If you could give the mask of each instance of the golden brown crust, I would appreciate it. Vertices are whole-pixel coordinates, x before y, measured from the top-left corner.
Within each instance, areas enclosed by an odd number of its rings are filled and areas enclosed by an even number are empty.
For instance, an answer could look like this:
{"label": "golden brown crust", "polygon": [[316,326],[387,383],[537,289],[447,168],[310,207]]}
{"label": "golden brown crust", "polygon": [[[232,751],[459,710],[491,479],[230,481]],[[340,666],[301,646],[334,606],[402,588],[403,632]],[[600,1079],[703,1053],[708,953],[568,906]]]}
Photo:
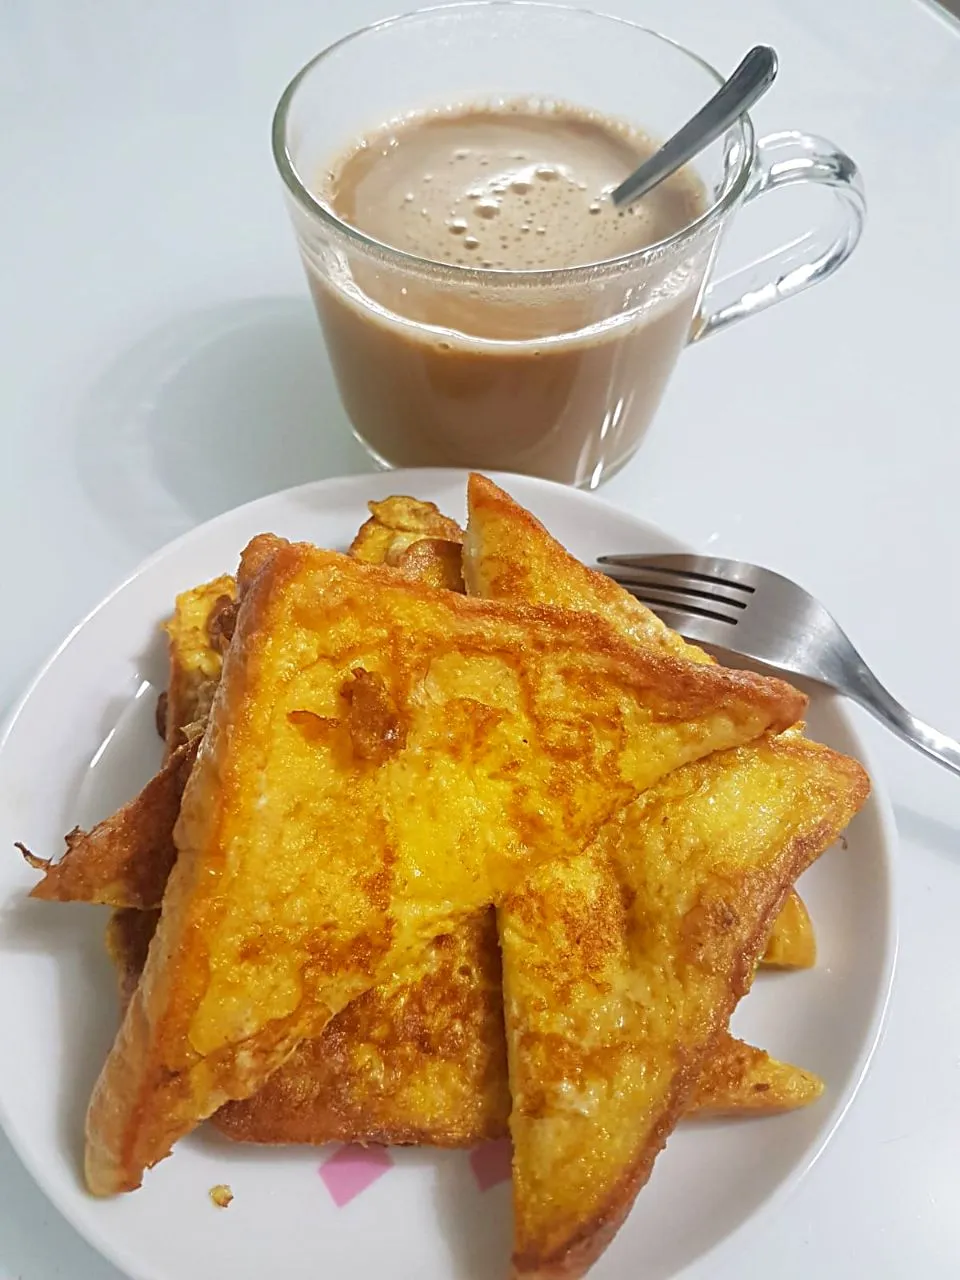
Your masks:
{"label": "golden brown crust", "polygon": [[[732,1009],[749,986],[764,939],[793,881],[837,836],[868,795],[869,782],[859,764],[812,742],[775,738],[680,769],[625,810],[576,865],[605,854],[621,886],[622,923],[599,935],[594,924],[580,928],[575,948],[567,919],[576,919],[585,899],[569,891],[558,893],[556,865],[539,869],[526,883],[519,914],[511,898],[501,916],[505,992],[524,1020],[524,1054],[518,1055],[509,1011],[507,1020],[514,1112],[512,1119],[517,1239],[514,1276],[578,1278],[606,1248],[650,1174],[655,1159],[692,1096],[707,1054],[724,1032]],[[634,935],[630,974],[642,999],[628,992],[597,1025],[613,1029],[597,1052],[607,1055],[603,1064],[578,1047],[592,1043],[585,1029],[597,1015],[595,997],[576,998],[578,981],[588,994],[599,970],[597,954],[618,972],[617,950]],[[596,1120],[608,1137],[603,1144],[591,1140],[593,1120],[528,1104],[571,1077],[612,1082]],[[536,983],[560,990],[555,1002],[567,1012],[561,1033],[530,1011],[545,1003]],[[583,874],[603,875],[594,861]],[[502,928],[509,911],[512,929]],[[612,893],[602,896],[610,911]]]}
{"label": "golden brown crust", "polygon": [[462,594],[464,590],[461,547],[459,543],[435,538],[417,540],[411,544],[396,557],[395,561],[397,570],[413,581],[421,582],[434,587],[455,591]]}
{"label": "golden brown crust", "polygon": [[[328,1017],[378,981],[386,967],[505,891],[535,862],[586,842],[611,811],[680,762],[795,721],[805,700],[785,683],[647,655],[621,643],[599,619],[548,609],[517,609],[463,599],[311,547],[276,544],[246,591],[202,749],[184,796],[176,836],[179,850],[148,964],[93,1096],[88,1116],[87,1183],[99,1195],[132,1188],[178,1137],[230,1098],[249,1097],[305,1036],[319,1034]],[[286,719],[295,708],[337,718],[344,677],[358,667],[383,674],[416,745],[375,768],[354,758],[348,727],[321,743]],[[410,906],[403,885],[414,876],[437,898],[436,916]],[[419,795],[415,826],[408,827],[395,795]],[[290,884],[307,874],[312,882],[308,896],[290,895]],[[472,794],[472,808],[449,804],[451,794]],[[288,808],[293,796],[310,796],[310,805]]]}
{"label": "golden brown crust", "polygon": [[393,496],[381,501],[368,503],[372,517],[362,525],[349,549],[352,556],[366,563],[380,565],[397,566],[404,552],[421,539],[440,540],[458,545],[462,542],[463,532],[456,522],[443,515],[434,504],[406,496]]}
{"label": "golden brown crust", "polygon": [[125,1011],[136,989],[145,966],[150,944],[159,921],[159,910],[144,910],[123,908],[114,911],[109,921],[106,934],[106,947],[117,973],[121,1012]]}
{"label": "golden brown crust", "polygon": [[270,533],[264,533],[254,537],[242,551],[237,574],[237,599],[241,604],[248,593],[252,590],[261,574],[269,567],[277,554],[291,545],[287,540]]}
{"label": "golden brown crust", "polygon": [[[743,740],[785,730],[801,718],[807,704],[806,696],[783,680],[728,668],[679,660],[670,653],[638,647],[623,639],[602,616],[545,604],[505,603],[436,592],[430,585],[408,580],[401,585],[396,576],[382,567],[355,562],[337,553],[321,551],[307,544],[287,544],[271,535],[260,535],[271,543],[268,567],[275,570],[275,581],[282,587],[285,581],[293,581],[302,567],[315,571],[320,587],[329,584],[332,595],[343,595],[346,605],[368,604],[349,594],[350,590],[402,594],[414,622],[418,607],[438,617],[445,614],[452,626],[460,620],[473,635],[468,652],[487,655],[509,650],[511,640],[518,644],[528,635],[531,664],[551,648],[594,666],[637,699],[658,726],[692,723],[704,715],[726,713],[719,735]],[[722,747],[705,744],[701,748],[692,743],[693,758]],[[305,625],[313,621],[306,606],[300,611]],[[500,642],[501,630],[509,634],[506,644]],[[365,610],[376,620],[376,609]],[[323,605],[315,613],[319,622]]]}
{"label": "golden brown crust", "polygon": [[774,1059],[765,1051],[735,1039],[726,1032],[722,1032],[707,1056],[685,1115],[698,1117],[764,1115],[793,1110],[809,1105],[820,1097],[824,1088],[823,1081],[815,1074]]}
{"label": "golden brown crust", "polygon": [[303,1042],[284,1066],[248,1101],[228,1104],[217,1113],[212,1123],[233,1139],[267,1143],[321,1143],[334,1140],[465,1147],[505,1134],[509,1107],[497,932],[493,911],[487,910],[464,923],[455,935],[436,937],[405,980],[370,991],[343,1010],[320,1037]]}
{"label": "golden brown crust", "polygon": [[44,870],[43,879],[31,889],[30,897],[52,901],[81,901],[141,909],[159,906],[176,853],[172,837],[182,794],[196,758],[198,743],[194,741],[175,750],[161,769],[136,798],[87,833],[77,829],[66,836],[67,850],[58,862],[33,862]]}
{"label": "golden brown crust", "polygon": [[468,479],[468,525],[464,545],[464,573],[469,593],[484,599],[550,603],[602,614],[621,634],[655,651],[697,663],[713,663],[712,657],[668,628],[655,614],[603,574],[585,567],[565,550],[534,516],[488,478],[474,472]]}

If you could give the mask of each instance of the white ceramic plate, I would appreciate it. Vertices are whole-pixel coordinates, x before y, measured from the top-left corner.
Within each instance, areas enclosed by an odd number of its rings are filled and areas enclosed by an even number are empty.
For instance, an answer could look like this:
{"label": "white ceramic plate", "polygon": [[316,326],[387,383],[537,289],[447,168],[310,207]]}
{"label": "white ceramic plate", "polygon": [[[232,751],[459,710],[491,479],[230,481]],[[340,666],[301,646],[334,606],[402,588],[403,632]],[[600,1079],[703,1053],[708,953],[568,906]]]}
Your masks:
{"label": "white ceramic plate", "polygon": [[[509,1191],[502,1154],[393,1149],[360,1155],[350,1149],[248,1149],[203,1131],[182,1142],[134,1194],[100,1202],[85,1194],[80,1177],[83,1118],[89,1092],[116,1029],[117,1007],[113,978],[101,941],[106,912],[82,905],[61,906],[25,900],[35,876],[11,849],[15,839],[44,854],[60,853],[64,831],[95,822],[135,793],[155,768],[161,752],[153,724],[155,694],[165,681],[165,656],[158,629],[177,592],[234,567],[249,537],[264,530],[344,548],[365,516],[365,500],[401,491],[433,500],[454,517],[463,515],[465,475],[450,471],[422,471],[327,480],[261,499],[199,527],[149,560],[71,634],[41,673],[8,723],[0,745],[0,1028],[0,1119],[22,1159],[53,1202],[94,1246],[138,1280],[237,1280],[396,1277],[402,1280],[498,1280],[506,1274],[510,1227]],[[680,1126],[621,1233],[592,1273],[597,1279],[664,1280],[731,1238],[759,1209],[811,1167],[855,1093],[879,1034],[896,949],[890,880],[893,828],[884,799],[875,794],[848,833],[847,848],[831,850],[801,884],[817,929],[821,960],[808,974],[761,975],[736,1016],[736,1029],[775,1053],[818,1071],[828,1083],[825,1099],[803,1112],[773,1119]],[[511,477],[502,481],[567,547],[589,563],[601,552],[682,550],[668,535],[587,495],[542,481]],[[844,706],[821,690],[811,699],[811,734],[870,763]],[[217,1183],[229,1183],[236,1197],[227,1211],[213,1207],[207,1192]]]}

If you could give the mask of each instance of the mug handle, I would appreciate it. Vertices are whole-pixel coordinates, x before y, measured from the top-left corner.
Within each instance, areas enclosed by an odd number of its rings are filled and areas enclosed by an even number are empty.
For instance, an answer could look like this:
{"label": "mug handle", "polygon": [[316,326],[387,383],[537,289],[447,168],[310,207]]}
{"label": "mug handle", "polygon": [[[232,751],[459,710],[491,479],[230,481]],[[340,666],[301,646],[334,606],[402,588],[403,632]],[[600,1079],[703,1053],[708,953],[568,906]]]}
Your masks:
{"label": "mug handle", "polygon": [[787,130],[769,135],[757,142],[754,169],[744,200],[744,204],[767,192],[794,183],[818,183],[831,188],[835,197],[835,216],[815,231],[707,286],[698,316],[693,321],[690,342],[699,340],[747,316],[752,315],[827,278],[849,257],[859,240],[865,220],[866,204],[862,180],[854,161],[831,142],[815,136]]}

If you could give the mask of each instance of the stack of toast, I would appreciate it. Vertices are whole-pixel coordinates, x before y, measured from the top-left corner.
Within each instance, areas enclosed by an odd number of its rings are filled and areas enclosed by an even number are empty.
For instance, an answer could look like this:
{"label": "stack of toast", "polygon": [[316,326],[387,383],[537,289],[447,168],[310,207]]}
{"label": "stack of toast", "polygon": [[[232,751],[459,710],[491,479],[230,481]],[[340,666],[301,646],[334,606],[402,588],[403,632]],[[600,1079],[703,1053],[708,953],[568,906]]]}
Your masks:
{"label": "stack of toast", "polygon": [[803,697],[785,683],[719,667],[609,580],[579,563],[492,481],[470,477],[467,528],[413,497],[376,502],[346,556],[263,534],[244,551],[238,572],[183,593],[167,626],[172,673],[157,719],[165,744],[164,766],[135,799],[91,832],[72,832],[59,862],[29,858],[43,873],[34,897],[110,904],[107,946],[117,966],[124,1019],[88,1109],[86,1178],[95,1195],[131,1190],[181,1136],[206,1118],[234,1140],[264,1143],[413,1143],[462,1147],[510,1133],[513,1143],[516,1277],[582,1276],[621,1224],[674,1125],[686,1113],[768,1113],[811,1103],[824,1087],[817,1077],[732,1038],[728,1019],[760,963],[805,968],[816,958],[812,926],[793,884],[862,806],[870,786],[859,764],[803,737]]}

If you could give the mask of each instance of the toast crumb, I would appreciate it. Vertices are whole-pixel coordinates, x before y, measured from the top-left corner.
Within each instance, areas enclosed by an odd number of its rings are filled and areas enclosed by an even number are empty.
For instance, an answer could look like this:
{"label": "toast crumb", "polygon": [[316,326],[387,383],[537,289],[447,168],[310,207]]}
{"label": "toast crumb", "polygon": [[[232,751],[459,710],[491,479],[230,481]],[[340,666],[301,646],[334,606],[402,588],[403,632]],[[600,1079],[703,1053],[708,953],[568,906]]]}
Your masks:
{"label": "toast crumb", "polygon": [[218,1184],[210,1189],[209,1194],[211,1200],[218,1208],[225,1209],[230,1205],[234,1197],[231,1188],[225,1184]]}

